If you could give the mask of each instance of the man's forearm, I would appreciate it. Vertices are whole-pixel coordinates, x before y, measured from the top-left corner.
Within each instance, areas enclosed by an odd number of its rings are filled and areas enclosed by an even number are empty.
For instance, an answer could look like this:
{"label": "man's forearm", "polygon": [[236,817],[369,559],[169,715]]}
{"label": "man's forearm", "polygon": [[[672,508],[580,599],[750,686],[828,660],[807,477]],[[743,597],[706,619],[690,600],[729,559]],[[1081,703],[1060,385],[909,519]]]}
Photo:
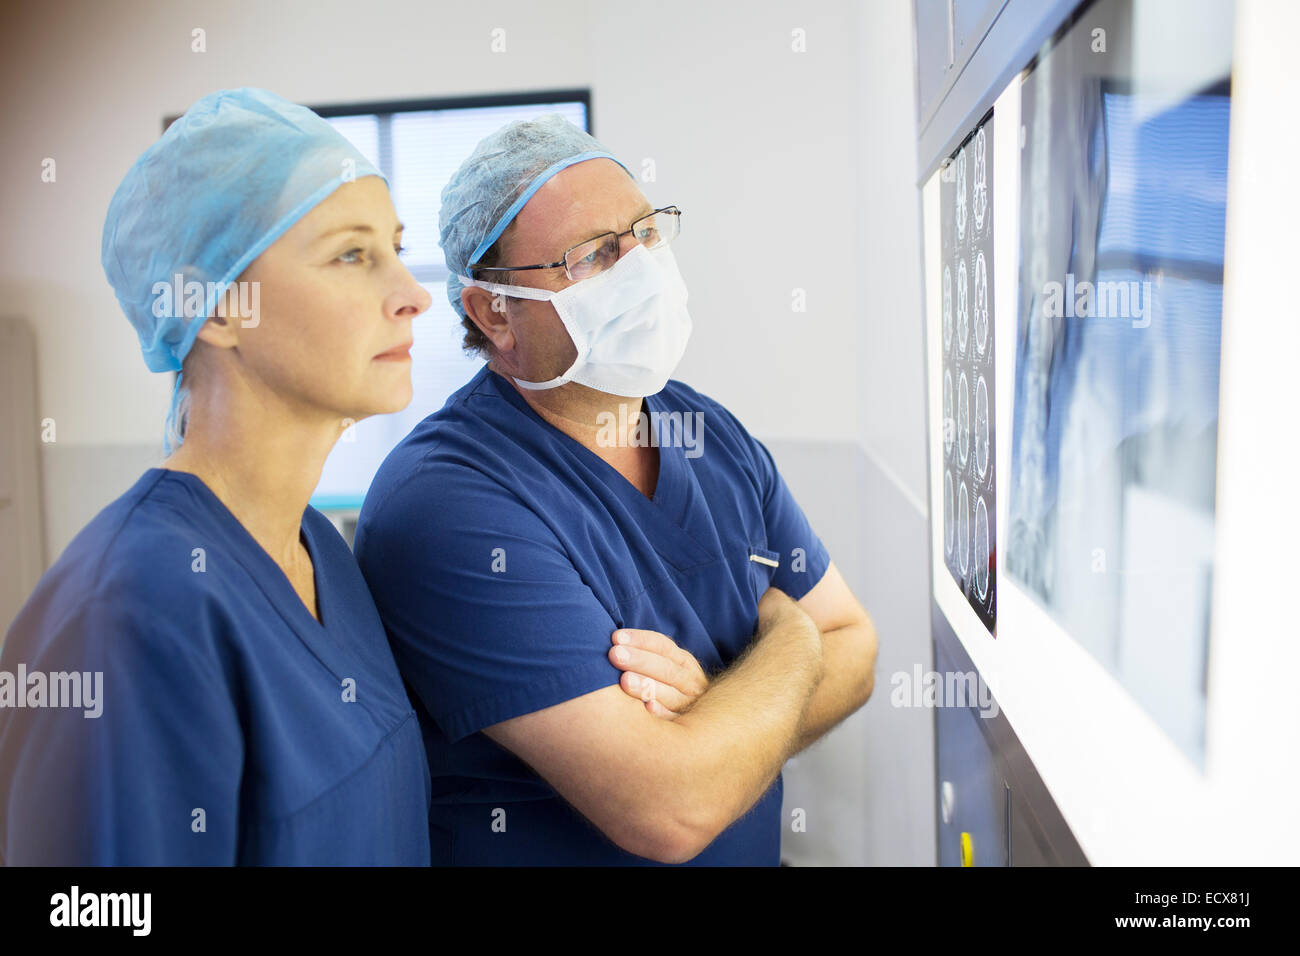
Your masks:
{"label": "man's forearm", "polygon": [[727,671],[716,679],[688,711],[671,724],[688,735],[685,758],[679,766],[683,774],[679,793],[689,793],[692,808],[688,815],[709,839],[747,811],[772,784],[795,744],[806,709],[823,672],[820,638],[815,624],[790,601],[790,609],[775,618],[771,625]]}
{"label": "man's forearm", "polygon": [[877,641],[873,623],[869,620],[822,633],[824,672],[804,712],[791,753],[798,753],[816,741],[842,720],[865,704],[874,687],[874,668]]}

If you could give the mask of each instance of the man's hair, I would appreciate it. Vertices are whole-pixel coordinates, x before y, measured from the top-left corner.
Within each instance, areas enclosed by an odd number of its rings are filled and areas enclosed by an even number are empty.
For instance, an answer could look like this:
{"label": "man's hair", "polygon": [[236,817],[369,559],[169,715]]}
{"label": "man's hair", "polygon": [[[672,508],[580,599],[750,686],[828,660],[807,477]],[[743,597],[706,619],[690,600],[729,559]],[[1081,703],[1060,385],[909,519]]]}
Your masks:
{"label": "man's hair", "polygon": [[[478,268],[495,266],[501,261],[503,241],[516,224],[512,221],[494,243],[468,271],[474,279],[503,284],[514,284],[514,272],[476,272]],[[461,321],[465,331],[462,346],[464,352],[490,360],[494,355],[491,341],[482,332],[467,312]]]}

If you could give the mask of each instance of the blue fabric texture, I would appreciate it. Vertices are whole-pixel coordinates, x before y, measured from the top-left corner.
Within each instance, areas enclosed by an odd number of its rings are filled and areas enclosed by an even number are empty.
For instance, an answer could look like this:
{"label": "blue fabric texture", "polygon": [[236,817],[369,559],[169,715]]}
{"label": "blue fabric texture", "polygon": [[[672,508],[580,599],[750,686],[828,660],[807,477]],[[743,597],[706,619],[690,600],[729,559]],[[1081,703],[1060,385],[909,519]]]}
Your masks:
{"label": "blue fabric texture", "polygon": [[154,468],[91,521],[41,580],[9,631],[0,659],[0,675],[62,674],[102,675],[95,717],[84,707],[51,707],[55,678],[46,681],[45,706],[38,706],[30,676],[17,687],[26,707],[8,699],[0,710],[0,859],[11,865],[168,865],[427,864],[430,784],[419,725],[364,581],[343,539],[323,515],[308,507],[300,530],[315,567],[319,621],[309,612],[283,572],[203,482],[193,475]]}
{"label": "blue fabric texture", "polygon": [[[508,381],[486,367],[408,435],[380,467],[360,516],[354,548],[421,718],[433,780],[432,853],[435,864],[648,864],[616,846],[571,808],[545,780],[483,733],[482,728],[617,684],[621,673],[606,658],[615,628],[650,628],[671,636],[712,674],[736,660],[756,632],[758,599],[772,585],[799,600],[822,578],[831,561],[763,446],[723,407],[677,380],[644,401],[648,411],[698,423],[697,446],[660,444],[660,474],[653,498],[647,498],[604,460],[539,417]],[[780,781],[693,862],[700,865],[779,863],[781,788]],[[507,810],[506,832],[493,831],[490,814],[499,807]]]}

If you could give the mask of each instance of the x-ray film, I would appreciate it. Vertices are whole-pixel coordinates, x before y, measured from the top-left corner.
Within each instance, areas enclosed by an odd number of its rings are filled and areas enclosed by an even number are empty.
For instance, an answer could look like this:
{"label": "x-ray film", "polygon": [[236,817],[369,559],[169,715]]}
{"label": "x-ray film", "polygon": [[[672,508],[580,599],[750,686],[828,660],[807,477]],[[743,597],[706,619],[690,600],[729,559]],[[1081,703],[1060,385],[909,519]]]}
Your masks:
{"label": "x-ray film", "polygon": [[996,552],[992,182],[993,119],[991,114],[965,142],[940,175],[942,266],[942,313],[943,541],[945,565],[972,607],[992,634],[996,621]]}
{"label": "x-ray film", "polygon": [[1020,250],[1016,373],[1005,571],[1122,683],[1189,756],[1203,758],[1214,526],[1233,5],[1224,3],[1195,56],[1184,49],[1181,3],[1099,0],[1037,60],[1022,82]]}

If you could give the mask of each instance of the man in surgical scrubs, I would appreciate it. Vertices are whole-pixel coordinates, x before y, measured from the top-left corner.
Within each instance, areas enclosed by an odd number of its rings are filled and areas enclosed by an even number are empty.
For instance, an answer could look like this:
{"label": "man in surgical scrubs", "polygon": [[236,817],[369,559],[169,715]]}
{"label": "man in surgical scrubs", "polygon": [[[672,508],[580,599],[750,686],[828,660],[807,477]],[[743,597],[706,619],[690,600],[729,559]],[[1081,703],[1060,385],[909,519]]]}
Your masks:
{"label": "man in surgical scrubs", "polygon": [[488,364],[404,439],[380,468],[360,516],[355,548],[420,717],[433,780],[432,859],[442,864],[611,865],[658,863],[773,865],[779,862],[783,762],[863,704],[872,692],[876,639],[871,620],[851,594],[766,451],[723,406],[670,378],[690,331],[685,288],[669,248],[681,217],[675,207],[653,208],[625,167],[587,134],[554,115],[510,124],[481,142],[442,193],[441,238],[450,273],[447,295]]}

